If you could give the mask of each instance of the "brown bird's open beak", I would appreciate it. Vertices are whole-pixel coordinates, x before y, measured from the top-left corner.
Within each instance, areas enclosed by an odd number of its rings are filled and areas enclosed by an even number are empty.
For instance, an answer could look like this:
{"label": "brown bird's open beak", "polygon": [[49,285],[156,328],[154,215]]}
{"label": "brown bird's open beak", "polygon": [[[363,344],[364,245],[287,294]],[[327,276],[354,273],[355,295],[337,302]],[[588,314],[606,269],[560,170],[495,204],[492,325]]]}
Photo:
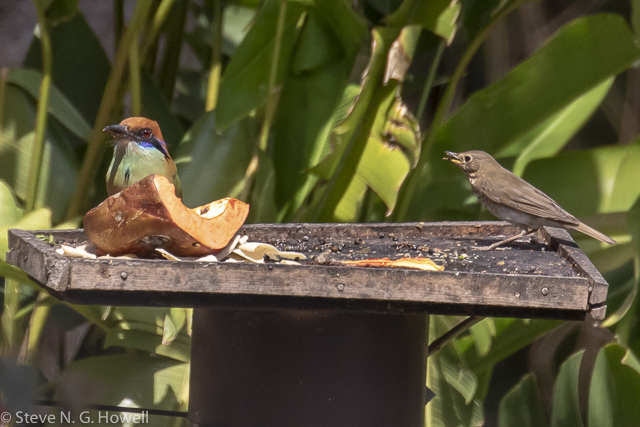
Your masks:
{"label": "brown bird's open beak", "polygon": [[113,125],[107,126],[102,130],[110,133],[115,137],[122,135],[123,136],[125,135],[130,136],[128,129],[128,128],[119,124],[115,124],[117,125]]}
{"label": "brown bird's open beak", "polygon": [[447,160],[453,163],[458,164],[462,163],[462,162],[459,158],[458,154],[450,151],[445,151],[447,157],[446,157],[442,159]]}

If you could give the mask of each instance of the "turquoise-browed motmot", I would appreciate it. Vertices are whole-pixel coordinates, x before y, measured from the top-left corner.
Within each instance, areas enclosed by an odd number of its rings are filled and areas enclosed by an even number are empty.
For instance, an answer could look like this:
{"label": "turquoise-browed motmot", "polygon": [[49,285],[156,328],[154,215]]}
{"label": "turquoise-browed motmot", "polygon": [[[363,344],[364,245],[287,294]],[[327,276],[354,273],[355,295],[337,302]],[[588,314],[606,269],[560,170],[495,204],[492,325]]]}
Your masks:
{"label": "turquoise-browed motmot", "polygon": [[182,199],[182,191],[175,163],[170,156],[158,125],[155,121],[141,117],[132,117],[124,120],[119,124],[105,127],[104,131],[110,132],[114,138],[113,143],[115,147],[113,157],[106,177],[107,181],[107,191],[110,196],[122,190],[152,174],[163,175],[169,179],[175,186],[177,196]]}

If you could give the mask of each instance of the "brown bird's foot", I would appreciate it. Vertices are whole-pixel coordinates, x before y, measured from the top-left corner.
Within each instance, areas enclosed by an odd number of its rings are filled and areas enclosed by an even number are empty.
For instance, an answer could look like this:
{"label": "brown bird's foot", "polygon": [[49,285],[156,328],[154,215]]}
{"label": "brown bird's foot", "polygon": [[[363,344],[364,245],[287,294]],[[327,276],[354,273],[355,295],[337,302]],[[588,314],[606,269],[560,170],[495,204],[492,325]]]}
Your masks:
{"label": "brown bird's foot", "polygon": [[500,248],[498,247],[510,242],[511,242],[531,233],[535,231],[526,229],[517,235],[510,237],[499,242],[493,244],[487,247],[476,247],[472,250],[486,251],[493,250],[504,250],[507,248]]}

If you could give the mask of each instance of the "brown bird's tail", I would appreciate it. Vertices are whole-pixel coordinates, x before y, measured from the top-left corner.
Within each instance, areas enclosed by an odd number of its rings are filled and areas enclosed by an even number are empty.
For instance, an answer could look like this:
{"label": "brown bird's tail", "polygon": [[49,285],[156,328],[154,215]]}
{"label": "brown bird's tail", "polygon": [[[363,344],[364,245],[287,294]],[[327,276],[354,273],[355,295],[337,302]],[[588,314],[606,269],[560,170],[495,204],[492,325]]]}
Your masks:
{"label": "brown bird's tail", "polygon": [[604,234],[587,225],[582,222],[578,222],[580,223],[576,226],[570,225],[571,228],[582,233],[598,240],[606,243],[612,245],[618,242]]}

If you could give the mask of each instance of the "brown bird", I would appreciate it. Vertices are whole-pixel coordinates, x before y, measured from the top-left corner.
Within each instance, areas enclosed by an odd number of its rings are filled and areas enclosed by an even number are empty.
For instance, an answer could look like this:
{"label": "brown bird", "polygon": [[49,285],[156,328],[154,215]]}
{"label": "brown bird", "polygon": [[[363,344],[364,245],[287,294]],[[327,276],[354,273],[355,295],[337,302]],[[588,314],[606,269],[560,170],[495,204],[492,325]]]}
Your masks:
{"label": "brown bird", "polygon": [[536,231],[543,226],[573,229],[606,243],[613,244],[618,243],[604,234],[588,226],[563,209],[551,198],[541,191],[503,167],[489,153],[474,150],[465,152],[457,153],[446,151],[446,159],[456,164],[467,176],[471,184],[472,190],[481,202],[494,216],[518,226],[522,229],[522,233],[491,245],[483,250],[490,250]]}
{"label": "brown bird", "polygon": [[161,132],[157,122],[143,117],[132,117],[122,121],[120,124],[107,126],[103,130],[111,133],[114,137],[115,151],[106,177],[107,183],[107,191],[110,196],[139,181],[152,174],[165,176],[174,184],[177,197],[182,198],[182,191],[175,163],[169,154]]}

